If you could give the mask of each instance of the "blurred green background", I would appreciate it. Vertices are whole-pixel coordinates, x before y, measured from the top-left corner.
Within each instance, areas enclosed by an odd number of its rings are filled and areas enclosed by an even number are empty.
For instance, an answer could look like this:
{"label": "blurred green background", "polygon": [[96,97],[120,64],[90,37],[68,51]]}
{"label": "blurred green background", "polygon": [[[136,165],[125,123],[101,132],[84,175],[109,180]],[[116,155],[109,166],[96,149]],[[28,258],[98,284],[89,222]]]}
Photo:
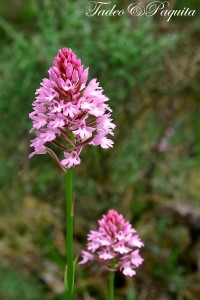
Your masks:
{"label": "blurred green background", "polygon": [[[85,17],[88,10],[88,1],[47,0],[43,1],[5,0],[0,2],[0,115],[1,119],[0,142],[0,300],[58,300],[63,299],[63,270],[65,266],[65,251],[64,180],[63,176],[47,155],[41,155],[28,160],[31,122],[28,118],[35,91],[39,86],[41,79],[47,76],[47,69],[51,66],[58,49],[62,47],[69,47],[80,57],[85,66],[90,66],[90,78],[97,77],[110,100],[114,121],[117,126],[115,132],[115,147],[110,150],[88,147],[82,152],[82,163],[75,171],[75,250],[77,255],[85,245],[87,232],[96,226],[96,220],[110,208],[115,208],[131,221],[145,243],[145,247],[142,251],[145,261],[135,278],[127,279],[117,273],[116,280],[116,299],[133,300],[196,300],[200,299],[200,239],[199,235],[200,227],[200,64],[200,2],[196,0],[178,0],[170,1],[171,8],[180,9],[187,7],[198,10],[195,17],[173,17],[169,23],[164,17],[133,17],[127,14],[120,17]],[[77,268],[75,300],[107,299],[107,272],[99,266],[92,264]],[[111,1],[120,8],[125,10],[131,1]]]}

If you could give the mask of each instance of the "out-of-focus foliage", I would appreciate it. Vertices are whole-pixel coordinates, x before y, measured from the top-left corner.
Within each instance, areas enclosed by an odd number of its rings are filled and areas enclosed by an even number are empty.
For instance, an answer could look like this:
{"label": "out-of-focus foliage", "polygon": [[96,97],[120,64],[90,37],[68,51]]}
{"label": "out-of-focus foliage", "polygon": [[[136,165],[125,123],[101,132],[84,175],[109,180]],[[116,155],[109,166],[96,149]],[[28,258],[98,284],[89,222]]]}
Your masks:
{"label": "out-of-focus foliage", "polygon": [[42,298],[44,294],[42,285],[40,284],[35,280],[29,278],[20,274],[16,271],[13,271],[13,269],[10,269],[0,266],[0,279],[1,277],[0,286],[0,299],[5,299],[9,300],[18,299],[31,300],[35,300],[42,299]]}
{"label": "out-of-focus foliage", "polygon": [[[11,265],[6,272],[5,266],[0,273],[0,283],[2,271],[8,274],[0,285],[0,298],[12,300],[23,296],[20,291],[15,295],[13,282],[16,274],[12,269],[24,270],[31,274],[35,274],[42,283],[33,282],[24,275],[18,279],[34,290],[29,298],[29,289],[24,288],[24,299],[58,299],[63,291],[62,277],[65,264],[63,190],[64,179],[48,155],[35,157],[29,161],[30,122],[28,118],[35,92],[42,78],[47,76],[47,70],[60,47],[70,47],[82,60],[85,65],[90,67],[90,78],[97,77],[110,100],[116,126],[114,148],[107,151],[89,147],[82,153],[82,165],[75,170],[75,208],[76,212],[75,233],[76,244],[75,249],[77,255],[86,239],[86,234],[95,224],[97,218],[109,208],[115,207],[134,223],[145,243],[144,253],[145,263],[134,281],[125,279],[117,274],[116,283],[118,299],[135,300],[150,299],[182,299],[191,300],[199,298],[199,259],[198,250],[200,243],[198,236],[200,220],[199,190],[200,176],[200,154],[199,55],[199,15],[190,18],[178,17],[166,23],[163,18],[134,18],[127,15],[119,18],[107,17],[86,17],[85,13],[88,7],[88,1],[44,0],[46,1],[11,1],[11,10],[4,4],[0,4],[4,17],[0,19],[1,46],[0,59],[0,110],[1,120],[0,143],[0,205],[1,209],[0,228],[0,257]],[[107,291],[105,285],[107,273],[95,266],[77,268],[76,299],[106,299]],[[181,1],[176,1],[176,8],[188,6],[198,9],[198,3],[193,0],[184,5]],[[125,2],[118,1],[118,6],[125,8]],[[6,294],[7,286],[11,286],[10,294]],[[44,283],[47,290],[39,287]]]}

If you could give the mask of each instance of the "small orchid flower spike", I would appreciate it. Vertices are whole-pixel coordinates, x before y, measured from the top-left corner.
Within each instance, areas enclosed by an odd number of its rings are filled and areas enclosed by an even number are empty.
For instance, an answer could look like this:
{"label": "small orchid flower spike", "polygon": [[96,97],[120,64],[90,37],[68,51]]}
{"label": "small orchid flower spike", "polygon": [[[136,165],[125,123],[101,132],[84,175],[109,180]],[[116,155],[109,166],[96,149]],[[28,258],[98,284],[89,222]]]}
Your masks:
{"label": "small orchid flower spike", "polygon": [[[95,260],[105,265],[107,269],[113,271],[120,270],[123,274],[131,277],[136,274],[136,268],[140,266],[143,262],[143,258],[139,255],[139,249],[144,245],[141,241],[135,230],[130,223],[124,220],[123,216],[114,210],[109,210],[107,215],[103,215],[102,219],[98,221],[99,227],[97,231],[92,231],[88,234],[87,251],[82,251],[82,259],[78,264],[84,264],[91,260]],[[112,270],[113,261],[115,266]]]}
{"label": "small orchid flower spike", "polygon": [[[55,58],[53,66],[48,71],[49,77],[42,80],[40,88],[36,90],[36,97],[32,105],[34,110],[29,115],[33,124],[30,132],[34,132],[36,136],[31,142],[31,146],[35,150],[28,156],[31,157],[37,154],[44,154],[48,152],[60,165],[65,170],[80,164],[80,154],[84,146],[88,144],[94,146],[100,146],[105,149],[113,146],[113,141],[106,136],[113,135],[113,130],[115,126],[112,122],[111,113],[112,111],[107,103],[109,99],[103,94],[103,90],[99,85],[97,79],[93,79],[87,84],[89,69],[84,67],[71,49],[64,48],[60,50]],[[48,145],[53,145],[63,150],[64,159],[60,161],[55,153]]]}

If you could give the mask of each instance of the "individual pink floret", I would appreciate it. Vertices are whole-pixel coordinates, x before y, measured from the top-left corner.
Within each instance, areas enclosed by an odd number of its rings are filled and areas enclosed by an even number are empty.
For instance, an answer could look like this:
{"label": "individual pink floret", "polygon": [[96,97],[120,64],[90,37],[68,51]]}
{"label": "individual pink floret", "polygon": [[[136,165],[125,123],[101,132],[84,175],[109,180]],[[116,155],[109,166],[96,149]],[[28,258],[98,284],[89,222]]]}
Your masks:
{"label": "individual pink floret", "polygon": [[[88,144],[95,146],[100,146],[105,149],[113,146],[113,141],[106,137],[109,135],[113,135],[113,131],[116,125],[112,123],[111,113],[112,111],[107,103],[109,99],[103,94],[103,90],[99,85],[96,79],[93,79],[87,84],[89,68],[84,69],[80,59],[78,59],[71,49],[64,48],[60,50],[55,58],[53,66],[48,70],[49,78],[44,78],[41,83],[40,88],[36,90],[36,97],[32,105],[34,110],[28,115],[33,123],[30,132],[34,132],[36,136],[31,142],[31,146],[35,149],[28,157],[38,154],[44,154],[48,152],[60,165],[64,170],[80,164],[80,154],[84,146]],[[65,158],[61,162],[49,146],[53,144],[63,150]]]}
{"label": "individual pink floret", "polygon": [[[131,277],[136,274],[136,268],[140,266],[143,262],[143,258],[139,255],[139,248],[144,246],[136,232],[136,230],[132,227],[130,223],[126,221],[121,214],[114,210],[109,210],[107,215],[103,215],[102,219],[98,220],[99,227],[97,231],[92,231],[88,234],[87,251],[82,251],[82,259],[78,264],[84,264],[91,260],[95,260],[100,262],[104,264],[106,268],[112,271],[120,270],[123,274]],[[114,269],[110,266],[113,266],[113,259],[115,263]]]}

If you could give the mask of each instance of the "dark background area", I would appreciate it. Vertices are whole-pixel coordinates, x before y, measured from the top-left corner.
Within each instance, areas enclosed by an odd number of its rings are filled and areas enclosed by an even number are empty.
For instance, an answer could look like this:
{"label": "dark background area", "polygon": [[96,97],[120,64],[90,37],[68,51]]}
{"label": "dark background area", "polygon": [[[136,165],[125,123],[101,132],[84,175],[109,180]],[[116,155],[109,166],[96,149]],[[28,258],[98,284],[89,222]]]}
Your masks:
{"label": "dark background area", "polygon": [[[41,299],[52,300],[63,299],[63,271],[65,267],[65,250],[64,177],[48,155],[41,155],[28,160],[30,140],[34,137],[29,134],[31,123],[28,117],[35,92],[43,78],[47,76],[47,70],[51,65],[58,50],[63,47],[69,47],[80,57],[85,66],[90,66],[90,79],[97,78],[110,100],[115,124],[114,149],[106,150],[88,146],[83,151],[81,165],[75,169],[74,183],[75,197],[75,249],[77,256],[85,246],[88,231],[96,226],[97,219],[110,208],[116,209],[132,222],[145,244],[142,252],[145,262],[139,269],[135,278],[129,279],[117,273],[116,280],[116,299],[135,300],[196,300],[200,299],[200,239],[199,235],[200,225],[200,90],[200,51],[200,2],[193,0],[184,1],[180,0],[170,2],[171,9],[182,9],[186,7],[197,10],[195,17],[173,17],[170,22],[158,15],[150,17],[134,17],[127,14],[120,17],[86,17],[85,13],[88,9],[88,1],[83,0],[71,1],[57,0],[34,1],[12,0],[0,2],[0,116],[1,120],[0,143],[0,300],[37,300]],[[107,272],[100,266],[90,264],[76,268],[75,298],[80,300],[107,299]],[[125,10],[130,1],[111,1],[120,8]]]}

